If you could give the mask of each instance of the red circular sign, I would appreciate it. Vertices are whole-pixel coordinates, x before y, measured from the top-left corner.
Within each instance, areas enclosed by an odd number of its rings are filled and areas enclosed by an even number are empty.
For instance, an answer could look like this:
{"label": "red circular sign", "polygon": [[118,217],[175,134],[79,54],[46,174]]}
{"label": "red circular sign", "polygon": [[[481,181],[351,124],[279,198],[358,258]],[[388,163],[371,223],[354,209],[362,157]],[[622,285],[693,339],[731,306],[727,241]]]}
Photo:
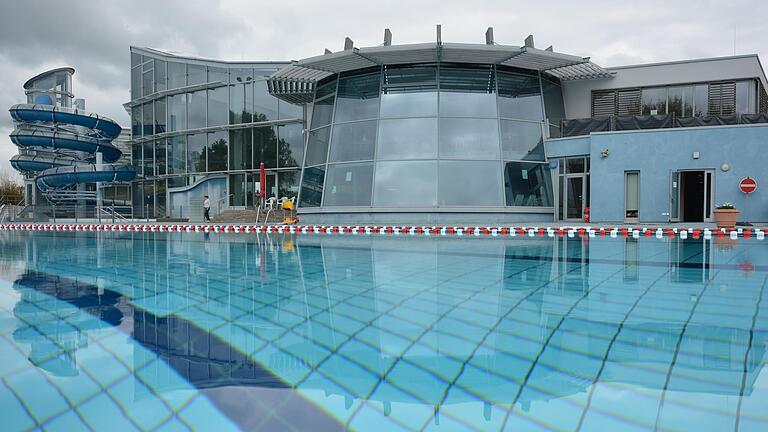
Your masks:
{"label": "red circular sign", "polygon": [[745,177],[739,184],[739,187],[742,192],[746,194],[747,194],[751,193],[755,191],[757,187],[757,184],[755,180],[749,177]]}

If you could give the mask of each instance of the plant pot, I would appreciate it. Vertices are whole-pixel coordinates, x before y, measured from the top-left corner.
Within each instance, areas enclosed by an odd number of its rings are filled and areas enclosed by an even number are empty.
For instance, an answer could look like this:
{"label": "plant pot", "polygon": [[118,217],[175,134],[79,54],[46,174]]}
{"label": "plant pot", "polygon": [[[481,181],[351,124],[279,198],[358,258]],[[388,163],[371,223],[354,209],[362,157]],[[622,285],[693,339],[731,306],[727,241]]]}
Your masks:
{"label": "plant pot", "polygon": [[738,209],[714,209],[714,215],[715,221],[718,228],[727,228],[731,229],[735,228],[736,223],[740,212]]}

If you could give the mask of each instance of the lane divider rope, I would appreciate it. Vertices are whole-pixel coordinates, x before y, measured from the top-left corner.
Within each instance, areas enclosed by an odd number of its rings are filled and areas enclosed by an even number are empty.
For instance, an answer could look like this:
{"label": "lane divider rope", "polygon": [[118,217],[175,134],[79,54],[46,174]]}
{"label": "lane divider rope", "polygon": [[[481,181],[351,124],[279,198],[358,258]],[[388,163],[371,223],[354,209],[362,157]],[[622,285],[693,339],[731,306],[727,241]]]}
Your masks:
{"label": "lane divider rope", "polygon": [[60,231],[161,232],[192,232],[238,234],[249,234],[253,233],[350,235],[409,236],[536,237],[553,237],[584,238],[607,237],[638,238],[643,237],[693,239],[753,239],[764,240],[767,228],[743,227],[732,229],[721,228],[637,227],[588,227],[552,226],[544,227],[524,226],[376,226],[274,225],[254,225],[238,224],[224,225],[134,224],[94,224],[6,223],[0,225],[0,231]]}

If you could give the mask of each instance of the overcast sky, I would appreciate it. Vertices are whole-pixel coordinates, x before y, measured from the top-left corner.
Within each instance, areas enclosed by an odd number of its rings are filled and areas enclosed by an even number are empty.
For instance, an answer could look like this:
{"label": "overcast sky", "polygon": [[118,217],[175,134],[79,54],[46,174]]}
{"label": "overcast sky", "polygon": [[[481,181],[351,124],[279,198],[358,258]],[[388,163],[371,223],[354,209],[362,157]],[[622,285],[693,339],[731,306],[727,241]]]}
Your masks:
{"label": "overcast sky", "polygon": [[[129,45],[154,47],[225,60],[291,60],[321,54],[324,48],[341,51],[345,35],[350,37],[359,47],[381,45],[384,28],[391,28],[394,44],[435,41],[435,24],[442,24],[442,39],[446,42],[483,43],[486,28],[492,25],[497,44],[521,45],[528,33],[534,35],[537,48],[552,45],[558,52],[591,57],[598,65],[607,66],[753,53],[759,54],[764,64],[768,59],[768,0],[705,1],[701,0],[591,1],[442,0],[434,1],[415,0],[375,2],[322,0],[264,1],[232,0],[207,1],[179,0],[111,0],[107,1],[1,0],[0,19],[0,108],[26,101],[22,85],[29,77],[49,68],[72,65],[76,70],[73,84],[75,96],[85,98],[87,110],[110,116],[126,127],[130,119],[121,104],[129,100]],[[0,114],[0,172],[14,172],[7,161],[17,150],[7,137],[13,127],[9,114]]]}

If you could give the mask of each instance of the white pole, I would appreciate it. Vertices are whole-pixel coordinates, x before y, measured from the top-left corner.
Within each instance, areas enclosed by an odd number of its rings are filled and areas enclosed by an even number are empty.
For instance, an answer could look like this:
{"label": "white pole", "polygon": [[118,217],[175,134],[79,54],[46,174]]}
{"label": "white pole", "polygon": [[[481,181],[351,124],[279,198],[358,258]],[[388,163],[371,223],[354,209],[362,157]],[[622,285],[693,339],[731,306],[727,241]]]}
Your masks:
{"label": "white pole", "polygon": [[[96,209],[98,216],[99,221],[101,220],[102,200],[102,193],[101,182],[96,182]],[[103,163],[103,156],[101,152],[97,152],[95,156],[96,156],[96,171],[101,171]]]}

